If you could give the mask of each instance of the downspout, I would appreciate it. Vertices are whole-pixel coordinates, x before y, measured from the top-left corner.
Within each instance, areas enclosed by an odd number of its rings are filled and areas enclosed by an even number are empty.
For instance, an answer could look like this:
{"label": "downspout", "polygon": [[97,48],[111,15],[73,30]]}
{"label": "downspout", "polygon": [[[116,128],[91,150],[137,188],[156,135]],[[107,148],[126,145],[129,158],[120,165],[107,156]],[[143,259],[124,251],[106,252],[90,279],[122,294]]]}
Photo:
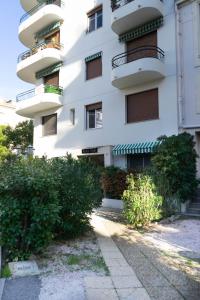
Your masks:
{"label": "downspout", "polygon": [[182,58],[181,60],[182,54],[181,56],[182,53],[181,48],[182,50],[181,43],[181,39],[182,35],[181,28],[181,24],[180,15],[178,7],[178,3],[176,3],[175,5],[175,9],[176,29],[176,42],[177,48],[176,52],[177,70],[177,85],[178,111],[178,130],[181,131],[183,130],[184,116],[184,108],[183,110],[184,102],[182,86],[183,73],[182,72]]}

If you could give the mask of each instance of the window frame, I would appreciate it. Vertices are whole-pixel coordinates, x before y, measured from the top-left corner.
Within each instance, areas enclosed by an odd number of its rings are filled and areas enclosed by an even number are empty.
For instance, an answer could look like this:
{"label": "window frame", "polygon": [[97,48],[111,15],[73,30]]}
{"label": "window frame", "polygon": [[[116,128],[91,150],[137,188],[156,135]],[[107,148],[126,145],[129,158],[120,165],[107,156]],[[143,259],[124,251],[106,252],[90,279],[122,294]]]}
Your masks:
{"label": "window frame", "polygon": [[[102,5],[98,5],[98,6],[87,13],[87,28],[86,33],[90,33],[95,31],[103,27],[103,5],[101,4]],[[92,30],[90,30],[90,18],[93,17],[94,17],[94,29]],[[101,25],[102,26],[98,27],[98,13],[101,12]]]}
{"label": "window frame", "polygon": [[[103,63],[102,54],[101,56],[90,61],[85,62],[85,80],[87,81],[98,78],[103,76]],[[88,77],[88,64],[94,61],[97,61],[95,60],[100,60],[101,64],[101,71],[99,75],[91,78]]]}
{"label": "window frame", "polygon": [[[86,105],[85,108],[85,129],[88,130],[100,129],[103,128],[103,109],[102,102],[96,102],[98,103],[90,104]],[[89,111],[94,111],[95,115],[94,113],[94,119],[95,127],[89,127],[90,120],[89,119],[90,115],[89,117]],[[97,127],[97,122],[98,124],[97,119],[98,111],[100,111],[101,109],[101,126]],[[98,105],[98,104],[100,105],[101,103],[101,108],[98,108],[90,109],[88,108],[92,106],[93,105]]]}
{"label": "window frame", "polygon": [[[55,135],[57,135],[57,122],[58,120],[57,113],[52,113],[54,114],[46,115],[45,115],[41,117],[42,131],[42,136],[45,137]],[[45,133],[45,127],[44,129],[45,121],[44,123],[45,118],[47,118],[51,116],[55,116],[56,118],[56,123],[55,132],[53,133]]]}

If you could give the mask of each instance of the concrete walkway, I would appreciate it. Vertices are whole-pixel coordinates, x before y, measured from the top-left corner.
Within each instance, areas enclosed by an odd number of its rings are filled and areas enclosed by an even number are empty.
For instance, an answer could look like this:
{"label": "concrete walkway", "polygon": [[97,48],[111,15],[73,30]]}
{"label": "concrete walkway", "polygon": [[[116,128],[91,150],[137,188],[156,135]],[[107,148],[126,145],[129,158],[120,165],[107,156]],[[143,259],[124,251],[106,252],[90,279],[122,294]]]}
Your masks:
{"label": "concrete walkway", "polygon": [[[116,267],[110,266],[109,268],[114,288],[118,298],[113,299],[136,300],[141,299],[164,300],[200,300],[200,282],[195,280],[179,270],[178,268],[169,266],[163,261],[162,254],[151,245],[146,243],[140,233],[136,231],[128,229],[120,220],[120,214],[111,210],[99,209],[93,219],[93,223],[99,239],[101,249],[105,259],[109,267],[110,262],[105,255],[107,255],[109,247],[105,251],[106,244],[106,240],[110,239],[110,247],[114,246],[118,254],[122,258],[122,261],[127,263],[125,268],[120,266]],[[126,270],[131,273],[130,268],[133,272],[131,282],[131,286],[128,286],[128,277],[126,282],[121,276],[128,276]],[[115,271],[120,277],[120,286],[115,284]]]}
{"label": "concrete walkway", "polygon": [[140,281],[138,279],[133,269],[129,265],[112,239],[112,231],[109,225],[104,218],[94,215],[91,222],[98,239],[99,245],[105,261],[111,275],[100,278],[89,277],[85,278],[85,283],[87,298],[89,300],[106,300],[104,299],[114,300],[118,299],[123,300],[151,300],[147,292]]}

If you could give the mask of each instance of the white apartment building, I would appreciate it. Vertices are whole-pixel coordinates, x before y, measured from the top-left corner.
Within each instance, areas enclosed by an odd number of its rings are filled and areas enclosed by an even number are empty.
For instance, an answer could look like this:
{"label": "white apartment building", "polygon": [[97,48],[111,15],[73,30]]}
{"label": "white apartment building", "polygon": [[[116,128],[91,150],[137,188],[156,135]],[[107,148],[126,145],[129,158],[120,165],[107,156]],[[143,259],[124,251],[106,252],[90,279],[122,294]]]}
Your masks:
{"label": "white apartment building", "polygon": [[[177,41],[178,74],[178,92],[179,116],[180,130],[188,132],[193,135],[196,143],[196,149],[199,156],[200,154],[200,0],[180,0],[176,1]],[[198,158],[198,164],[197,168],[198,172],[198,176],[200,176],[200,161]]]}
{"label": "white apartment building", "polygon": [[148,164],[150,154],[159,136],[177,134],[179,129],[178,120],[176,54],[176,29],[175,6],[173,0],[63,0],[40,1],[34,0],[21,0],[21,4],[27,13],[20,19],[19,32],[19,39],[29,49],[18,57],[17,74],[23,80],[35,85],[35,89],[23,93],[17,96],[17,114],[34,119],[34,142],[35,154],[39,156],[56,157],[70,153],[75,157],[83,155],[92,156],[101,163],[108,165],[114,164],[123,168],[135,168]]}
{"label": "white apartment building", "polygon": [[15,102],[14,102],[11,100],[7,100],[3,98],[0,98],[0,125],[8,125],[12,127],[14,127],[20,122],[22,122],[26,120],[26,118],[22,117],[17,114],[16,113],[16,107]]}

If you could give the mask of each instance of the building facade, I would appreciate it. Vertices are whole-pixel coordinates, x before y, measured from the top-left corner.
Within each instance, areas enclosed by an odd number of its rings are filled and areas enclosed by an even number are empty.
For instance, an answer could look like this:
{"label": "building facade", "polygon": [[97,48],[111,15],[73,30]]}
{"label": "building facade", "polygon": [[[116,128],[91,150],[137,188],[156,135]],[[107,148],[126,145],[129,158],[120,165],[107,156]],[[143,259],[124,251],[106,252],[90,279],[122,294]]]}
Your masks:
{"label": "building facade", "polygon": [[15,102],[14,102],[11,100],[0,99],[0,125],[8,125],[12,127],[14,127],[20,122],[22,122],[26,120],[26,118],[22,117],[17,114],[16,113],[16,107]]}
{"label": "building facade", "polygon": [[57,0],[40,1],[34,0],[21,0],[22,7],[27,11],[20,21],[19,32],[19,39],[29,50],[18,56],[17,73],[22,80],[35,84],[35,89],[23,93],[17,96],[17,114],[34,119],[34,142],[35,154],[39,156],[56,157],[70,153],[75,157],[84,155],[92,157],[102,164],[109,165],[114,165],[124,168],[142,167],[148,164],[150,154],[154,147],[159,136],[177,134],[179,130],[179,117],[177,99],[176,22],[174,0],[89,0],[79,1],[69,0],[65,1]]}

